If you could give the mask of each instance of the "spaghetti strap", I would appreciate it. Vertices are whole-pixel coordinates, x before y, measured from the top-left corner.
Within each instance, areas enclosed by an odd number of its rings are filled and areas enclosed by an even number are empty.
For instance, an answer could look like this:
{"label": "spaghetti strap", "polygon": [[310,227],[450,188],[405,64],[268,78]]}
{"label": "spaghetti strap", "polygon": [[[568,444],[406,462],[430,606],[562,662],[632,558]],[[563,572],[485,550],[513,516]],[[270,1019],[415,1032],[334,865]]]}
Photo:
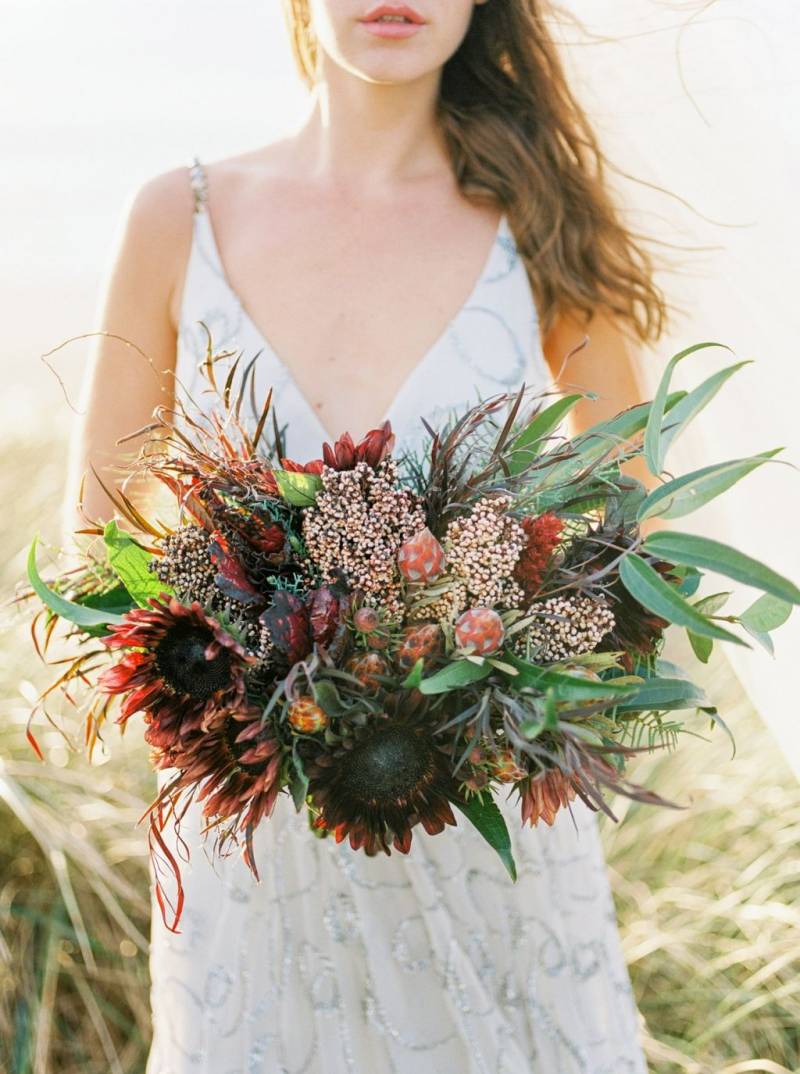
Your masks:
{"label": "spaghetti strap", "polygon": [[194,156],[190,168],[190,182],[194,198],[194,209],[195,213],[199,213],[205,210],[208,194],[208,185],[207,176],[203,165],[197,156]]}

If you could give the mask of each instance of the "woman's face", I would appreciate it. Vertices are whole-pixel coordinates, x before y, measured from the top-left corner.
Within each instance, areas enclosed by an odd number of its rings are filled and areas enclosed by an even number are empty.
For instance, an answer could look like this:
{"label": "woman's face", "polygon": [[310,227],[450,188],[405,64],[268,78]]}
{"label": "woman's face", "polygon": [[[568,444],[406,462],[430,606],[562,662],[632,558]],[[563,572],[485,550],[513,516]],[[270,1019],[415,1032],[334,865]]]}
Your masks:
{"label": "woman's face", "polygon": [[[411,81],[439,69],[459,47],[468,29],[474,6],[491,0],[411,0],[407,3],[376,0],[310,0],[312,25],[324,63],[326,56],[343,68],[371,82],[392,84]],[[407,21],[377,19],[381,12],[385,15],[405,16]]]}

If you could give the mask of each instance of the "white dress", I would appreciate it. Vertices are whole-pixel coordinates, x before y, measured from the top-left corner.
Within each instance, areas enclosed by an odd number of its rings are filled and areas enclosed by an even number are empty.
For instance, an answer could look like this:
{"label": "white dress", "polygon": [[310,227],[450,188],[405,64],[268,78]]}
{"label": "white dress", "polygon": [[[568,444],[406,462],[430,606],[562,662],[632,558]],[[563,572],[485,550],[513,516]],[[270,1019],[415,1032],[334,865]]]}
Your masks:
{"label": "white dress", "polygon": [[[508,821],[519,877],[513,884],[495,853],[460,814],[458,826],[433,837],[416,827],[410,853],[370,858],[342,843],[313,837],[288,796],[280,796],[273,816],[255,831],[255,853],[262,881],[257,884],[237,853],[213,865],[199,838],[200,808],[190,807],[180,832],[191,848],[191,862],[180,862],[187,898],[178,936],[166,929],[153,899],[151,956],[153,1042],[145,1074],[647,1074],[638,1038],[638,1018],[621,949],[595,815],[578,801],[550,827],[521,828],[516,797],[500,805]],[[490,254],[469,298],[401,388],[387,413],[401,449],[422,437],[420,413],[434,421],[443,413],[521,384],[549,384],[529,281],[504,215]],[[206,347],[200,319],[210,326],[216,346],[256,353],[259,389],[272,385],[280,424],[288,422],[287,455],[301,460],[318,456],[326,433],[285,367],[247,315],[226,279],[205,204],[205,172],[197,161],[190,173],[195,194],[194,236],[183,298],[177,373],[187,390],[200,387],[196,369]]]}

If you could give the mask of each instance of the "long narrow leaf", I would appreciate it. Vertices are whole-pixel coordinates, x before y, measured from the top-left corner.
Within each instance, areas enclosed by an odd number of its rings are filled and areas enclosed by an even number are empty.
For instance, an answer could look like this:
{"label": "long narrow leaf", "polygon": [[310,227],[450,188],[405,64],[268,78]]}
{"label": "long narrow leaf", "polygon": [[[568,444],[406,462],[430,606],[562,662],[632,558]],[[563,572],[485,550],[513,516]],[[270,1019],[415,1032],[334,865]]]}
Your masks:
{"label": "long narrow leaf", "polygon": [[419,683],[419,690],[424,694],[435,694],[444,693],[487,677],[493,670],[492,665],[488,663],[480,664],[464,659],[449,664],[431,676],[422,679]]}
{"label": "long narrow leaf", "polygon": [[644,457],[651,472],[658,477],[663,469],[665,450],[662,437],[666,401],[673,372],[678,363],[691,354],[710,347],[723,347],[730,350],[726,345],[713,342],[702,342],[687,348],[672,357],[666,366],[654,398],[645,430],[644,443]]}
{"label": "long narrow leaf", "polygon": [[714,499],[757,468],[770,460],[784,449],[778,448],[752,457],[731,460],[701,468],[668,482],[651,492],[642,503],[638,513],[639,522],[651,517],[666,519],[683,517]]}
{"label": "long narrow leaf", "polygon": [[751,363],[752,360],[745,360],[724,368],[712,375],[685,396],[669,414],[669,419],[662,429],[661,439],[662,451],[665,457],[668,449],[691,422],[712,400],[727,380],[738,370]]}
{"label": "long narrow leaf", "polygon": [[517,879],[516,865],[513,857],[509,832],[504,818],[497,805],[491,797],[477,795],[466,801],[457,801],[453,803],[462,812],[494,850],[496,851],[513,881]]}
{"label": "long narrow leaf", "polygon": [[508,459],[510,474],[519,474],[533,460],[542,441],[553,433],[569,413],[584,396],[580,394],[572,394],[558,400],[538,413],[527,426],[511,443],[508,447],[509,461]]}
{"label": "long narrow leaf", "polygon": [[746,643],[734,634],[709,620],[684,599],[672,585],[668,584],[656,570],[642,558],[634,554],[629,554],[620,563],[620,578],[627,591],[646,608],[670,622],[687,628],[697,635],[725,640],[748,647]]}
{"label": "long narrow leaf", "polygon": [[58,616],[80,627],[93,627],[123,622],[122,616],[101,609],[97,610],[67,600],[52,590],[39,575],[36,559],[36,551],[39,538],[34,538],[30,548],[27,563],[27,575],[34,592],[45,605]]}
{"label": "long narrow leaf", "polygon": [[692,566],[712,571],[769,593],[792,604],[800,604],[800,589],[792,582],[757,560],[721,542],[699,536],[671,531],[660,531],[648,536],[643,545],[643,550],[670,563]]}

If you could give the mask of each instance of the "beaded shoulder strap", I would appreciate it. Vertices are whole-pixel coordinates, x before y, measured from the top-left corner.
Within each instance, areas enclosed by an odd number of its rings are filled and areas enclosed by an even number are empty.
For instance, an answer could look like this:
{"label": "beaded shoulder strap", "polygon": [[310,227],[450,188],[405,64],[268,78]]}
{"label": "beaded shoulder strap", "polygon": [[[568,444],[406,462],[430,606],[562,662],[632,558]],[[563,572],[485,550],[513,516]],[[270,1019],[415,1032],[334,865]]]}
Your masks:
{"label": "beaded shoulder strap", "polygon": [[207,202],[208,190],[207,176],[204,168],[198,157],[195,156],[190,167],[190,179],[191,187],[194,197],[194,210],[196,213],[204,211]]}

